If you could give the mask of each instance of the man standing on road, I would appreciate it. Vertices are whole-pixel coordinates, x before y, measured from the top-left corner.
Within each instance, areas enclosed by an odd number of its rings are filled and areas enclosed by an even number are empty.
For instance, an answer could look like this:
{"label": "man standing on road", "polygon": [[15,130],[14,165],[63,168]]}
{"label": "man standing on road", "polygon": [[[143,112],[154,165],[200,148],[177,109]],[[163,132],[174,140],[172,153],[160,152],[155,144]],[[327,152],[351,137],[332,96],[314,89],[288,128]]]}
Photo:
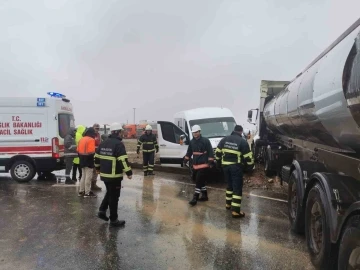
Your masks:
{"label": "man standing on road", "polygon": [[[98,190],[98,191],[103,189],[101,187],[97,186],[97,179],[98,175],[96,171],[96,168],[94,167],[92,180],[91,185],[91,190],[95,190],[94,191]],[[99,133],[100,125],[97,123],[96,122],[93,126],[94,129],[96,134],[95,141],[95,149],[97,149],[100,144],[101,141],[101,137]]]}
{"label": "man standing on road", "polygon": [[[193,155],[193,164],[194,176],[196,180],[196,186],[195,191],[193,199],[188,203],[193,206],[196,205],[198,200],[201,201],[207,201],[208,199],[206,186],[206,180],[209,176],[210,170],[214,163],[214,155],[210,140],[208,138],[202,137],[200,133],[201,129],[199,125],[194,125],[191,130],[193,137],[189,144],[187,152],[184,158],[184,162],[187,162]],[[201,192],[202,196],[199,198]]]}
{"label": "man standing on road", "polygon": [[122,135],[123,129],[121,124],[117,123],[113,123],[110,127],[111,134],[108,139],[100,143],[95,155],[95,167],[106,187],[106,194],[99,208],[98,217],[108,222],[109,219],[106,214],[108,207],[110,210],[110,226],[117,227],[125,225],[125,220],[118,220],[118,202],[120,195],[121,187],[121,183],[123,179],[123,173],[126,173],[128,179],[132,179],[132,171],[128,162],[128,158],[125,147],[122,141]]}
{"label": "man standing on road", "polygon": [[76,184],[76,177],[75,179],[71,179],[70,177],[70,173],[72,169],[73,165],[73,162],[74,158],[78,156],[77,152],[77,148],[75,140],[76,128],[72,127],[70,127],[67,135],[65,136],[64,141],[64,150],[65,162],[66,166],[65,173],[66,179],[65,184]]}
{"label": "man standing on road", "polygon": [[155,150],[157,154],[159,150],[159,148],[156,137],[152,132],[152,127],[148,124],[145,129],[145,133],[139,138],[137,146],[137,154],[139,154],[141,145],[143,149],[143,164],[144,176],[150,175],[154,175],[153,171],[154,171]]}
{"label": "man standing on road", "polygon": [[[81,180],[82,176],[82,170],[80,166],[80,160],[78,156],[74,158],[73,163],[72,178],[75,182],[76,178],[76,173],[78,169],[79,172],[79,181]],[[84,131],[85,133],[86,127],[83,125],[78,125],[76,128],[76,133],[75,138],[76,146],[78,146],[80,140],[83,136]]]}
{"label": "man standing on road", "polygon": [[226,192],[226,209],[232,209],[232,218],[240,218],[245,216],[245,213],[240,211],[241,207],[243,182],[243,172],[245,166],[254,166],[254,160],[247,141],[243,137],[243,129],[241,125],[236,125],[232,134],[223,138],[219,143],[216,149],[216,160],[218,169],[222,166],[225,178],[228,184]]}
{"label": "man standing on road", "polygon": [[95,146],[95,130],[91,127],[84,132],[84,137],[80,139],[77,150],[79,155],[80,161],[80,165],[82,169],[82,177],[80,183],[79,196],[90,197],[97,197],[91,190],[91,183],[93,175],[94,164]]}

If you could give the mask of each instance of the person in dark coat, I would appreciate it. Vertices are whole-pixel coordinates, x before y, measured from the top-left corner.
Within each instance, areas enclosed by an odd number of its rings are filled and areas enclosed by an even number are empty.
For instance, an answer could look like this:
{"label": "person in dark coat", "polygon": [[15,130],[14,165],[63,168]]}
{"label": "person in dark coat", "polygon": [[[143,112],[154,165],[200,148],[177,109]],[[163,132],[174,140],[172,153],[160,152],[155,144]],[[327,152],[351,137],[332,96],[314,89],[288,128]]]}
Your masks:
{"label": "person in dark coat", "polygon": [[65,183],[68,184],[75,184],[76,182],[76,177],[75,180],[70,178],[70,173],[72,169],[73,165],[74,158],[78,156],[77,152],[77,148],[75,140],[76,128],[72,127],[70,127],[67,135],[65,136],[64,141],[64,152],[66,168],[65,171],[66,180]]}

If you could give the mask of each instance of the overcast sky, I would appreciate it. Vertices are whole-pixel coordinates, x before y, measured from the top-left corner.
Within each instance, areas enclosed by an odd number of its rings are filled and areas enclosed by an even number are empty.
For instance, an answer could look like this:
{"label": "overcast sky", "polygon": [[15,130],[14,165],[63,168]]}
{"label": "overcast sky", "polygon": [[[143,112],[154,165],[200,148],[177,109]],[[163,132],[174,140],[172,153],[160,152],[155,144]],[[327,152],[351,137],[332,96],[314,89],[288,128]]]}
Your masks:
{"label": "overcast sky", "polygon": [[118,0],[0,0],[0,96],[42,96],[49,91],[61,92],[69,98],[74,106],[76,124],[104,123],[133,121],[133,108],[136,107],[136,120],[171,120],[175,112],[187,109],[206,106],[223,106],[232,110],[239,124],[246,124],[247,109],[258,107],[260,80],[291,80],[359,17],[360,0],[259,0],[255,1],[229,0],[183,0],[179,1],[163,0],[154,1]]}

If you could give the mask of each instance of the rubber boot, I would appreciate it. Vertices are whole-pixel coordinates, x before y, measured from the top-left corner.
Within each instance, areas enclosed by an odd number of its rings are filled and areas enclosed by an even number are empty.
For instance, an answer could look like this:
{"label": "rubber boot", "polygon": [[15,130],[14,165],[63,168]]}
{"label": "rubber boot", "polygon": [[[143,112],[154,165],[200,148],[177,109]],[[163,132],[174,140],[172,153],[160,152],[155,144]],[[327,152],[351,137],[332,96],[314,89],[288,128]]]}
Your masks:
{"label": "rubber boot", "polygon": [[190,205],[195,206],[196,205],[199,198],[199,194],[197,193],[195,193],[192,200],[190,201],[189,202]]}
{"label": "rubber boot", "polygon": [[153,176],[154,175],[155,175],[153,171],[149,171],[148,174],[149,175]]}
{"label": "rubber boot", "polygon": [[125,225],[125,220],[118,220],[118,219],[115,221],[111,221],[110,224],[111,227],[120,227]]}
{"label": "rubber boot", "polygon": [[201,193],[201,197],[197,200],[200,201],[208,201],[207,191],[202,191]]}
{"label": "rubber boot", "polygon": [[147,176],[148,174],[147,170],[145,173],[144,171],[144,176]]}

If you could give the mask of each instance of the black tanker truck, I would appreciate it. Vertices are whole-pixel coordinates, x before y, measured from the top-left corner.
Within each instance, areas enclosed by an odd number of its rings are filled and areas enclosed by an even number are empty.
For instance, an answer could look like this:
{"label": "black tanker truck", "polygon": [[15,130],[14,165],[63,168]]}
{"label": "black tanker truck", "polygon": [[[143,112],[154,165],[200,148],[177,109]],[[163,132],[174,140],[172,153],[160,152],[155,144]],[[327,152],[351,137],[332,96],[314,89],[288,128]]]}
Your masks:
{"label": "black tanker truck", "polygon": [[317,269],[360,269],[360,18],[299,74],[291,81],[262,81],[260,88],[260,108],[248,111],[248,121],[257,125],[257,132],[252,142],[252,149],[256,161],[264,164],[265,173],[269,176],[276,174],[280,176],[281,182],[288,183],[288,206],[291,229],[297,233],[305,233],[308,248],[312,262]]}

